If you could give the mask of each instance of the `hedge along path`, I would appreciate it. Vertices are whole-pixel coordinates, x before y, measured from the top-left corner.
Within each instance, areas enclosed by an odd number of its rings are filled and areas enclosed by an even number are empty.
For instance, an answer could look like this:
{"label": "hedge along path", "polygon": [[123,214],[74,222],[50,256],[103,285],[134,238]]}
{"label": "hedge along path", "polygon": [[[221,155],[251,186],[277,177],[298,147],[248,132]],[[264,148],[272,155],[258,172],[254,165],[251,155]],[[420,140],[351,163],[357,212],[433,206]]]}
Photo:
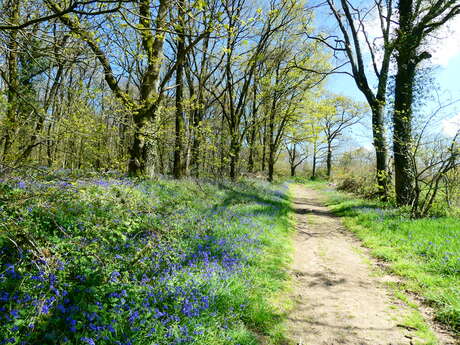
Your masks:
{"label": "hedge along path", "polygon": [[[355,345],[405,345],[426,343],[415,335],[415,329],[403,327],[404,317],[410,313],[409,308],[395,298],[389,288],[383,283],[393,278],[386,276],[377,276],[369,263],[369,259],[365,253],[360,253],[360,242],[342,226],[340,220],[329,212],[328,208],[322,204],[320,194],[301,185],[292,185],[293,205],[296,216],[295,256],[292,269],[293,279],[293,307],[288,317],[288,336],[294,344],[309,345],[334,345],[338,344]],[[453,342],[440,340],[439,344],[454,344]]]}

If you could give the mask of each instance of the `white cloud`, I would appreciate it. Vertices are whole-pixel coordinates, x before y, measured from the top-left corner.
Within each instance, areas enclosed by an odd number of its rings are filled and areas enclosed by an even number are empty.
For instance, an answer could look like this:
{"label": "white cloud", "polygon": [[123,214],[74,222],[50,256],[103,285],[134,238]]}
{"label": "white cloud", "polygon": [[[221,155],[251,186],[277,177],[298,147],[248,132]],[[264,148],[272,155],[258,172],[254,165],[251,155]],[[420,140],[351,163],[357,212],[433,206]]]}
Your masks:
{"label": "white cloud", "polygon": [[[447,67],[451,59],[452,59],[460,54],[460,15],[458,15],[445,24],[427,39],[426,47],[432,55],[432,57],[427,63],[444,67]],[[381,46],[383,43],[382,35],[379,18],[377,12],[371,12],[365,20],[364,25],[369,41],[375,45],[373,49],[376,54],[376,59],[378,64],[382,63],[383,55],[383,49],[376,49],[377,46]],[[359,31],[359,36],[364,52],[369,53],[369,50],[365,42],[363,32]],[[395,25],[392,25],[392,35],[394,35]],[[367,67],[372,68],[371,61]]]}
{"label": "white cloud", "polygon": [[460,113],[455,116],[451,118],[443,120],[442,122],[442,126],[443,132],[446,136],[453,137],[460,129]]}
{"label": "white cloud", "polygon": [[435,32],[434,37],[429,40],[430,49],[433,56],[431,60],[432,63],[439,66],[446,67],[451,59],[460,54],[460,14],[450,21],[445,25]]}

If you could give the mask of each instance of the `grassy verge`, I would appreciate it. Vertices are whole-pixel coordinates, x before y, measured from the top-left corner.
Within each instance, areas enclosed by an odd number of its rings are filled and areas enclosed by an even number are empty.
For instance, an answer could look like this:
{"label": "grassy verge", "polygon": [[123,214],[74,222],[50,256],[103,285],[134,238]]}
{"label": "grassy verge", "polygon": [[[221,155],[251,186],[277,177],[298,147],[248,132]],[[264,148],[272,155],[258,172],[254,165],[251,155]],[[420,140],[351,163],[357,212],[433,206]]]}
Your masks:
{"label": "grassy verge", "polygon": [[11,179],[0,184],[0,344],[115,344],[119,345],[150,344],[256,344],[262,336],[267,343],[279,343],[283,336],[283,313],[279,298],[287,287],[289,278],[287,272],[291,250],[290,206],[286,186],[249,181],[217,184],[186,181],[135,181],[122,178],[71,178],[64,176],[59,179],[37,178],[30,180]]}
{"label": "grassy verge", "polygon": [[312,186],[324,191],[328,197],[328,203],[334,213],[342,217],[346,226],[356,234],[371,251],[373,255],[387,262],[392,272],[405,278],[404,289],[414,292],[424,297],[434,308],[436,312],[436,318],[450,327],[456,332],[460,333],[460,218],[430,218],[414,220],[407,217],[399,210],[377,202],[357,198],[333,191],[324,184]]}

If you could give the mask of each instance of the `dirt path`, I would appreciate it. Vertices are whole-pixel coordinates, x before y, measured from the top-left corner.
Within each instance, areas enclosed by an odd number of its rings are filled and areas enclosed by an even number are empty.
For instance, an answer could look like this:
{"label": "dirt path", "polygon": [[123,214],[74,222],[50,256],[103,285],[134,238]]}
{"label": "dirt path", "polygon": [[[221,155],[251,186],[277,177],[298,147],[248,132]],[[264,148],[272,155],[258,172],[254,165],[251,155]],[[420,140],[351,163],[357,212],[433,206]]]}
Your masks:
{"label": "dirt path", "polygon": [[355,345],[409,345],[418,343],[416,336],[408,329],[402,328],[400,324],[404,307],[393,298],[382,282],[389,277],[376,276],[366,259],[366,255],[359,251],[360,244],[341,224],[340,220],[332,215],[322,204],[320,195],[316,192],[296,184],[293,189],[297,226],[297,231],[295,243],[295,256],[293,265],[294,285],[293,293],[294,307],[288,319],[288,326],[290,337],[295,344],[308,345],[334,345],[338,344]]}

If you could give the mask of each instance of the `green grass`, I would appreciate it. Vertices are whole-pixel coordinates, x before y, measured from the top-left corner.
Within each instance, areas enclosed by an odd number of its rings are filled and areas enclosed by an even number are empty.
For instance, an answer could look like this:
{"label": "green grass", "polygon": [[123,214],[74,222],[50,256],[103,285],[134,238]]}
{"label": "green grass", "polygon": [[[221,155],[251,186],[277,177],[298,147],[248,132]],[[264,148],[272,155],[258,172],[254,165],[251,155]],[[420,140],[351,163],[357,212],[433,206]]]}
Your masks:
{"label": "green grass", "polygon": [[336,215],[343,217],[344,224],[358,236],[375,257],[388,262],[389,269],[394,273],[404,278],[404,289],[414,292],[422,296],[435,309],[436,319],[447,325],[456,332],[460,334],[460,219],[451,217],[416,219],[410,219],[401,211],[378,202],[360,199],[341,193],[336,192],[324,184],[316,184],[312,187],[323,191],[328,197],[328,204]]}
{"label": "green grass", "polygon": [[[89,344],[96,339],[98,345],[114,344],[118,342],[134,344],[171,344],[175,343],[237,345],[263,344],[279,344],[284,342],[284,322],[289,302],[286,297],[290,282],[288,268],[291,259],[293,230],[290,201],[286,185],[247,180],[236,183],[215,183],[165,180],[141,181],[109,177],[65,177],[60,179],[38,177],[32,180],[12,179],[0,182],[0,342],[6,339],[11,343],[45,344]],[[191,313],[183,308],[186,303],[193,308],[201,308],[199,313]],[[111,323],[114,332],[105,327]],[[159,316],[159,311],[170,316]],[[153,327],[156,331],[149,335]]]}
{"label": "green grass", "polygon": [[[256,337],[242,338],[240,344],[258,344],[262,337],[264,344],[280,344],[286,342],[285,319],[289,304],[287,297],[290,279],[288,268],[291,262],[293,249],[292,236],[294,227],[292,222],[290,201],[287,189],[284,189],[286,198],[273,202],[268,198],[260,198],[257,204],[244,202],[248,198],[253,199],[254,195],[236,192],[228,197],[235,205],[234,212],[243,215],[249,215],[263,227],[270,229],[261,236],[261,241],[264,249],[262,255],[254,256],[250,263],[248,274],[252,281],[251,293],[247,297],[250,301],[244,317],[246,325]],[[258,182],[268,189],[274,189],[268,183]],[[241,294],[242,290],[237,289],[234,294]],[[249,342],[244,340],[252,338]]]}

